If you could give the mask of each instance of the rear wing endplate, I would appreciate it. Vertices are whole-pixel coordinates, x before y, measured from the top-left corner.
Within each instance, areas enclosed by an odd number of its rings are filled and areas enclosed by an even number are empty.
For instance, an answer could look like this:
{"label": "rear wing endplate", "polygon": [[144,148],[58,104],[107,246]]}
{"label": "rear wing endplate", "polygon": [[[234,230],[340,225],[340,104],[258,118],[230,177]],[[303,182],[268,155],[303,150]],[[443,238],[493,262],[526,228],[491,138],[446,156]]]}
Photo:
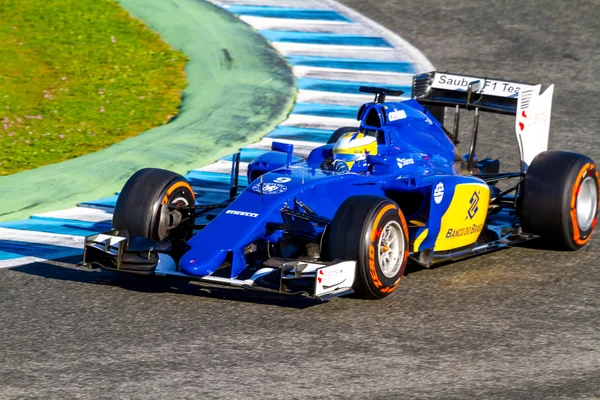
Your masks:
{"label": "rear wing endplate", "polygon": [[[509,81],[451,73],[438,72],[434,71],[413,76],[412,97],[420,103],[427,106],[435,106],[464,108],[479,111],[485,111],[515,116],[515,130],[519,145],[523,169],[526,170],[528,166],[536,155],[543,151],[547,150],[553,92],[554,86],[550,86],[542,94],[540,84],[535,84]],[[457,135],[457,124],[458,120],[455,116],[455,135]]]}

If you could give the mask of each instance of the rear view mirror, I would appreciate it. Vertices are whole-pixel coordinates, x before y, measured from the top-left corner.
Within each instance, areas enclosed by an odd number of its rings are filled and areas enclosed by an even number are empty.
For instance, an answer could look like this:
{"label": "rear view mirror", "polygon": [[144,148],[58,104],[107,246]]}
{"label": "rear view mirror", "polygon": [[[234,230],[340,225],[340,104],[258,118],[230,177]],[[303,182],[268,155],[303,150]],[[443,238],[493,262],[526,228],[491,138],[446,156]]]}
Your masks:
{"label": "rear view mirror", "polygon": [[291,163],[293,154],[293,150],[294,146],[291,144],[273,141],[272,143],[271,150],[274,151],[280,152],[287,153],[287,165],[288,167]]}
{"label": "rear view mirror", "polygon": [[293,145],[291,144],[281,142],[273,141],[272,143],[271,150],[285,153],[292,154],[293,152]]}

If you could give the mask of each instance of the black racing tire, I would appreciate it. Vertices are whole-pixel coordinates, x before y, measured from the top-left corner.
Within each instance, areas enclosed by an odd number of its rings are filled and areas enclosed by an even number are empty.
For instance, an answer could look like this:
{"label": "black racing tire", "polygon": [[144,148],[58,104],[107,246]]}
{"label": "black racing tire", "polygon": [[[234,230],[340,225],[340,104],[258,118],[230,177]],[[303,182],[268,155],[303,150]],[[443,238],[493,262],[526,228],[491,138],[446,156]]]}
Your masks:
{"label": "black racing tire", "polygon": [[575,153],[563,151],[545,151],[535,157],[528,169],[523,181],[519,202],[519,213],[522,223],[523,232],[540,235],[544,242],[556,248],[567,250],[576,250],[582,247],[589,241],[597,221],[599,179],[595,164],[589,157]]}
{"label": "black racing tire", "polygon": [[339,138],[343,135],[350,132],[356,132],[360,129],[357,127],[341,127],[334,131],[327,142],[327,144],[331,144],[336,143]]}
{"label": "black racing tire", "polygon": [[[405,218],[397,204],[387,198],[375,196],[353,196],[343,202],[335,214],[328,233],[327,250],[328,258],[332,260],[336,259],[357,261],[355,278],[353,289],[358,297],[369,299],[378,299],[388,296],[398,285],[403,275],[407,260],[409,247],[408,230]],[[394,236],[397,242],[396,249],[387,246],[385,242],[386,232]],[[388,251],[391,258],[390,262],[386,262],[382,254],[386,255]]]}
{"label": "black racing tire", "polygon": [[[161,204],[170,204],[193,205],[195,200],[193,191],[189,183],[183,176],[170,171],[152,168],[147,168],[138,171],[127,181],[118,198],[113,216],[113,229],[126,229],[131,236],[139,236],[154,240],[158,240],[158,225],[160,208]],[[181,229],[179,227],[172,230],[184,235],[189,229]],[[187,239],[183,237],[179,239]]]}

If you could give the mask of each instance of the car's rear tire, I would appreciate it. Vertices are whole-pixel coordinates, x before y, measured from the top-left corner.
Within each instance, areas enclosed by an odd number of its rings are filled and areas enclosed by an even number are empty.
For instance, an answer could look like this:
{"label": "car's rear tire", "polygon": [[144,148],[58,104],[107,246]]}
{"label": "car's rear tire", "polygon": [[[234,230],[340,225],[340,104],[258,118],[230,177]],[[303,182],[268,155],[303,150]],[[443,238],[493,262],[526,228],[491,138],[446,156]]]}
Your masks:
{"label": "car's rear tire", "polygon": [[351,132],[358,132],[359,128],[357,127],[341,127],[334,131],[327,142],[327,144],[331,144],[336,143],[339,138],[345,134]]}
{"label": "car's rear tire", "polygon": [[[138,171],[127,181],[118,198],[113,216],[113,228],[118,229],[126,229],[130,235],[142,237],[155,240],[159,239],[159,230],[158,224],[160,216],[160,209],[162,204],[193,205],[195,200],[191,186],[183,176],[170,171],[152,168],[147,168]],[[178,226],[169,233],[177,234],[177,239],[185,240],[189,229],[184,226]]]}
{"label": "car's rear tire", "polygon": [[361,298],[376,299],[387,297],[399,284],[406,266],[409,247],[407,224],[403,214],[397,204],[386,198],[375,196],[353,196],[344,201],[335,214],[328,234],[327,249],[328,258],[332,260],[336,259],[357,261],[355,280],[353,287],[356,294]]}
{"label": "car's rear tire", "polygon": [[523,231],[529,233],[540,235],[545,242],[557,248],[568,250],[575,250],[584,246],[590,239],[597,221],[599,179],[595,164],[590,158],[580,154],[562,151],[546,151],[538,155],[532,162],[528,169],[523,182],[519,205]]}

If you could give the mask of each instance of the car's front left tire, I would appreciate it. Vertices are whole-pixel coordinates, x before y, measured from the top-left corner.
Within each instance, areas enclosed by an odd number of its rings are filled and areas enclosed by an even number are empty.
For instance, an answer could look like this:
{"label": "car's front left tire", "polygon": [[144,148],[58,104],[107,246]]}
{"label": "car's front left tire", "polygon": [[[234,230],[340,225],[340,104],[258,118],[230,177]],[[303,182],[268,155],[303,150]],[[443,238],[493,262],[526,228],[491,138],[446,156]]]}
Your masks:
{"label": "car's front left tire", "polygon": [[[167,204],[172,204],[178,206],[193,206],[195,200],[193,191],[189,183],[183,176],[170,171],[152,168],[146,168],[136,172],[126,183],[118,197],[113,216],[113,228],[118,229],[126,229],[131,236],[140,236],[152,240],[162,239],[164,232],[159,235],[159,225],[161,206]],[[178,240],[186,240],[189,231],[188,227],[182,225],[173,229],[169,234],[176,234]]]}

